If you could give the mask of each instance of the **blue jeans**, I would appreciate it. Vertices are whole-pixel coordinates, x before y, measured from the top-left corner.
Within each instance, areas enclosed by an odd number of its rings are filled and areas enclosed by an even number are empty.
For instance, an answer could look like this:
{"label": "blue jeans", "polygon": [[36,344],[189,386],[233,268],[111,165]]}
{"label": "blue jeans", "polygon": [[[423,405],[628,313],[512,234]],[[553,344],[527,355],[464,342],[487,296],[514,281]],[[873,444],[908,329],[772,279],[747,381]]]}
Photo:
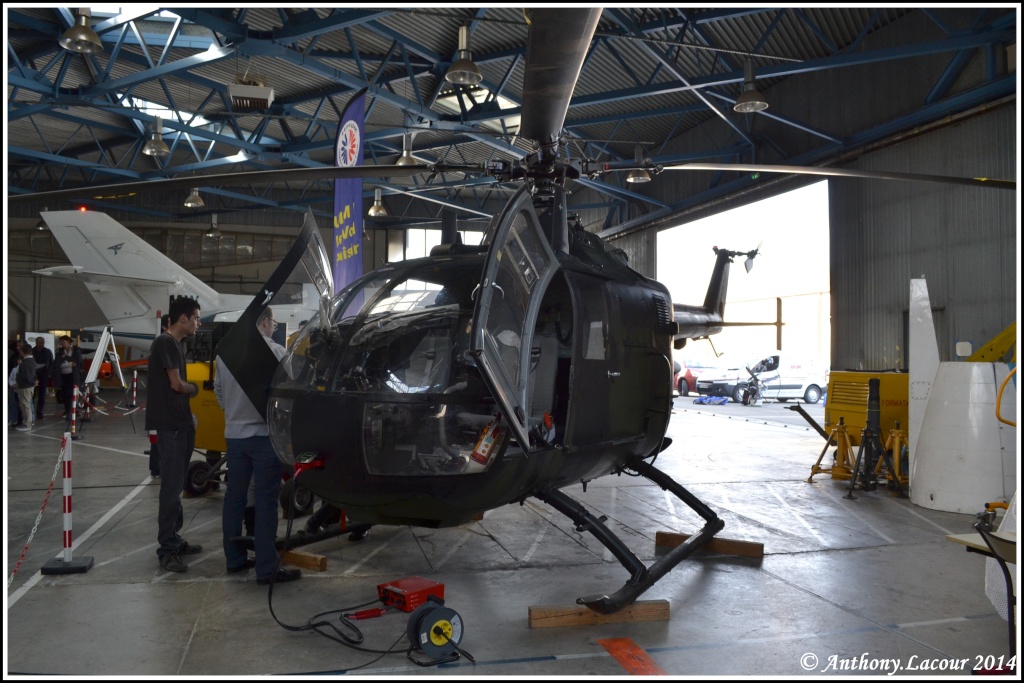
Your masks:
{"label": "blue jeans", "polygon": [[283,472],[282,465],[273,449],[269,436],[255,436],[241,439],[227,439],[227,486],[223,506],[223,543],[227,569],[242,567],[247,560],[246,547],[232,539],[242,535],[243,522],[250,480],[254,482],[255,502],[255,521],[254,528],[256,563],[255,567],[257,578],[270,578],[277,568],[278,554],[275,546],[278,523],[278,503]]}
{"label": "blue jeans", "polygon": [[157,436],[160,447],[160,480],[158,523],[158,545],[157,554],[160,558],[177,553],[183,540],[178,533],[183,526],[183,512],[181,497],[185,482],[187,469],[194,448],[195,436],[195,429],[180,429],[178,430],[158,430]]}

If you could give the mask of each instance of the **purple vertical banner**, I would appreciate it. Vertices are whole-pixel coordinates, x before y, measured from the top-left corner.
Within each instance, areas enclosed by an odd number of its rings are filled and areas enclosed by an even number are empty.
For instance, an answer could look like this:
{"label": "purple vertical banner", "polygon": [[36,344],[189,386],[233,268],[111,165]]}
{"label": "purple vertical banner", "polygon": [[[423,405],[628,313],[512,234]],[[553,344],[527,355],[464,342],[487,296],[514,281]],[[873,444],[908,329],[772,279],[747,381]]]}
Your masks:
{"label": "purple vertical banner", "polygon": [[[363,232],[362,197],[363,180],[359,178],[349,179],[336,179],[335,184],[333,231],[333,270],[335,294],[363,274],[362,236]],[[341,167],[353,167],[363,165],[363,133],[365,98],[365,87],[352,97],[343,111],[336,142],[336,166]]]}

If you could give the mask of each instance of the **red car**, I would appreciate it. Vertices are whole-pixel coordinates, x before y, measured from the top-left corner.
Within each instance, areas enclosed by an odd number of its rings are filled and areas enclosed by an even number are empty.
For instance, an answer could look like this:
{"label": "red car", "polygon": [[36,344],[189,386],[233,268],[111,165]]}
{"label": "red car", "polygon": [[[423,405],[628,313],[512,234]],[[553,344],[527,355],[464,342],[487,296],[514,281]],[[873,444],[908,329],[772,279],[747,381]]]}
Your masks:
{"label": "red car", "polygon": [[674,366],[673,387],[676,393],[681,396],[688,396],[690,392],[696,389],[696,381],[700,373],[707,370],[712,366],[708,366],[698,361],[692,361],[681,364],[677,361],[673,361]]}

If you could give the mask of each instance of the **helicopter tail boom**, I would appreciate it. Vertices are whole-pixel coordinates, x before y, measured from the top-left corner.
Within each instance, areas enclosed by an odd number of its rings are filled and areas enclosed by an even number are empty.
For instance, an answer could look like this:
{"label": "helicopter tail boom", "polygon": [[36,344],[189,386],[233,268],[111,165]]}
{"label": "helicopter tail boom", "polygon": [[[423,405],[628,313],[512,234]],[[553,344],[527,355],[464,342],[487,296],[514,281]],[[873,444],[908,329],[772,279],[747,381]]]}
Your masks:
{"label": "helicopter tail boom", "polygon": [[703,305],[699,306],[680,304],[673,304],[674,319],[678,326],[678,330],[674,337],[675,348],[681,349],[688,339],[697,339],[721,332],[723,327],[730,324],[723,322],[729,275],[729,268],[735,256],[746,256],[745,267],[749,273],[759,249],[744,252],[721,249],[716,246],[712,248],[716,254],[716,261]]}

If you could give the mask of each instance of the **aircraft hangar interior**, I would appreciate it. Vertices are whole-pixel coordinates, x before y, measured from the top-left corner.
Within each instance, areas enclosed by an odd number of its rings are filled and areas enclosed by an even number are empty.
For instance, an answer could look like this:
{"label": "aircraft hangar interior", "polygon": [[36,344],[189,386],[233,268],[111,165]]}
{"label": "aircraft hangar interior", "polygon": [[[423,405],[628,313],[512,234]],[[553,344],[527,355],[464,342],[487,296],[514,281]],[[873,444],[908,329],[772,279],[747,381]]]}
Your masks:
{"label": "aircraft hangar interior", "polygon": [[[5,328],[9,356],[5,453],[6,677],[614,677],[717,678],[1013,675],[1017,673],[1018,312],[1020,308],[1019,4],[721,6],[143,6],[75,8],[6,3]],[[825,181],[828,215],[811,222],[797,205],[769,244],[736,243],[700,221]],[[802,357],[805,312],[776,293],[765,266],[785,257],[795,277],[812,261],[829,266],[815,314],[826,320],[821,364]],[[742,328],[774,340],[737,362],[714,346]],[[772,310],[750,317],[733,279],[754,284]],[[675,272],[708,271],[697,292],[666,286]],[[685,244],[659,263],[658,234],[673,230]],[[827,250],[804,253],[813,231],[827,231]],[[693,361],[697,348],[721,357],[715,368]]]}

